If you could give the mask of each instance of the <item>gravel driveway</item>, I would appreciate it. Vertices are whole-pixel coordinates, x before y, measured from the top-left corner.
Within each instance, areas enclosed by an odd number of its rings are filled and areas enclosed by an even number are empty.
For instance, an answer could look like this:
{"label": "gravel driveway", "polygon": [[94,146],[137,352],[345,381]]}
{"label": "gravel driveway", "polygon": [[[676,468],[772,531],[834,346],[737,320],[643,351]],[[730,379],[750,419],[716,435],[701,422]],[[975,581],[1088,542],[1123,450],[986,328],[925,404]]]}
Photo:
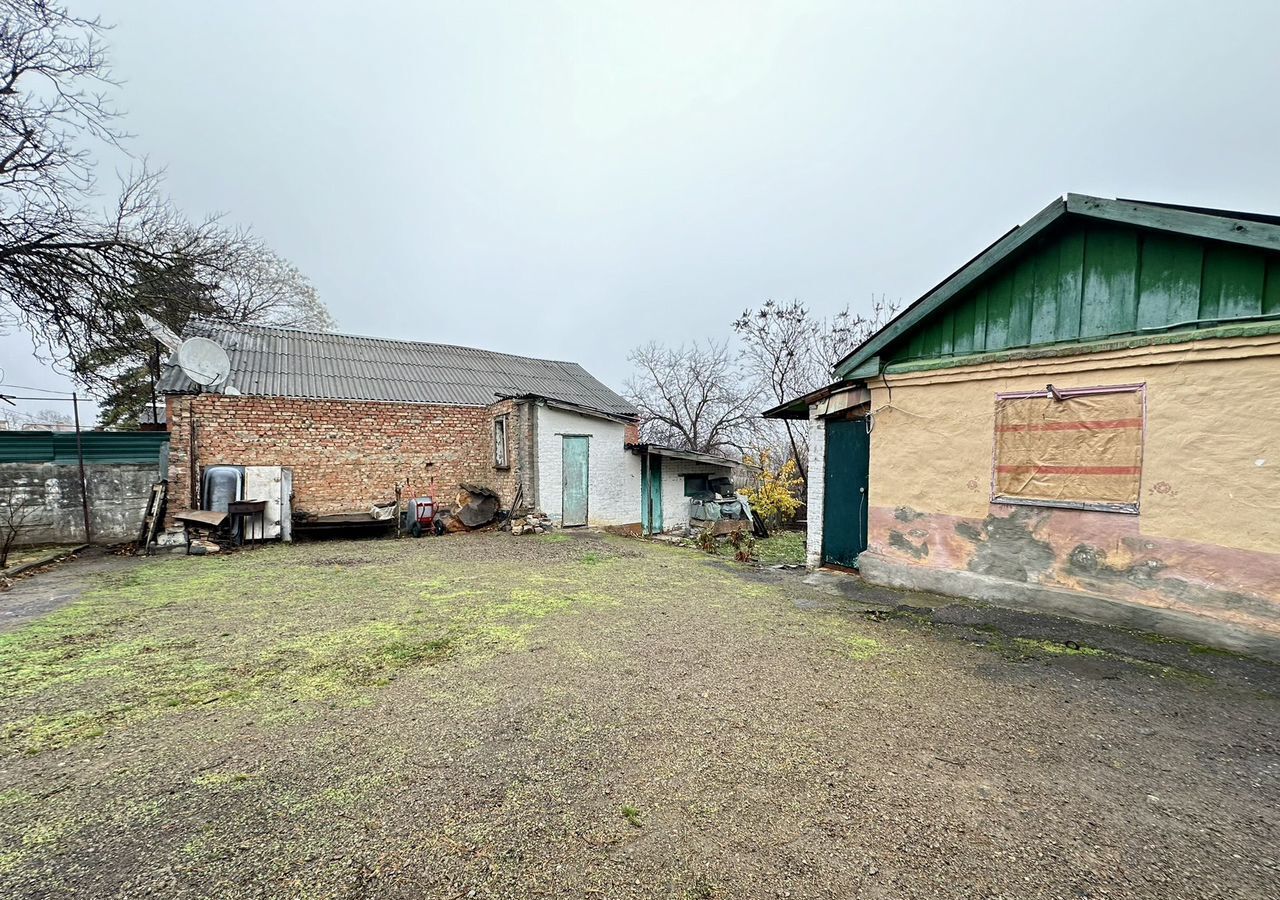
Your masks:
{"label": "gravel driveway", "polygon": [[868,592],[868,607],[814,591],[793,574],[751,570],[684,550],[584,533],[517,538],[502,534],[271,548],[220,558],[159,559],[106,577],[68,606],[0,636],[0,897],[666,898],[825,897],[909,898],[1280,897],[1280,706],[1275,668],[1195,648],[1122,635],[1068,649],[1051,631],[1005,633],[972,615],[868,612],[898,604],[931,608],[930,598]]}

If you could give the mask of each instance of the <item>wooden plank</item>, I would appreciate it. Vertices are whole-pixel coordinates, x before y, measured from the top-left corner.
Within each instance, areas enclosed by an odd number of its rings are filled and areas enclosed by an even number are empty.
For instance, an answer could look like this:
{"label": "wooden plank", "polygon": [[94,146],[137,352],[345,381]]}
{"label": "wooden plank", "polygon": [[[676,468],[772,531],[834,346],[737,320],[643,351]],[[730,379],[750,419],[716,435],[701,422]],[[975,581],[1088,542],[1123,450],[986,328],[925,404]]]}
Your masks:
{"label": "wooden plank", "polygon": [[1280,226],[1216,215],[1158,207],[1127,201],[1112,200],[1068,193],[1066,197],[1066,209],[1072,213],[1108,221],[1265,249],[1280,250]]}
{"label": "wooden plank", "polygon": [[1076,340],[1080,334],[1085,242],[1083,230],[1073,229],[1064,233],[1059,241],[1058,250],[1059,257],[1055,337],[1058,342]]}
{"label": "wooden plank", "polygon": [[1211,243],[1205,247],[1201,301],[1198,319],[1226,319],[1261,315],[1266,263],[1265,255],[1253,249]]}
{"label": "wooden plank", "polygon": [[961,354],[973,352],[975,348],[974,341],[974,326],[975,298],[972,296],[958,303],[954,312],[952,353]]}
{"label": "wooden plank", "polygon": [[1086,232],[1085,263],[1082,298],[1081,337],[1091,337],[1132,332],[1136,322],[1136,278],[1138,266],[1138,234],[1130,229],[1095,227]]}
{"label": "wooden plank", "polygon": [[988,285],[986,326],[987,334],[986,349],[991,350],[1007,349],[1010,345],[1010,322],[1013,281],[1007,272]]}
{"label": "wooden plank", "polygon": [[1197,318],[1200,304],[1201,279],[1203,264],[1203,245],[1198,241],[1178,236],[1159,234],[1146,234],[1142,241],[1137,320],[1137,329],[1153,329]]}
{"label": "wooden plank", "polygon": [[923,323],[918,330],[920,334],[920,356],[927,358],[932,358],[940,355],[940,337],[938,324],[936,317],[934,321]]}
{"label": "wooden plank", "polygon": [[944,356],[953,355],[955,318],[953,309],[945,309],[940,313],[938,325],[938,343],[937,354]]}
{"label": "wooden plank", "polygon": [[1280,315],[1280,256],[1273,256],[1268,259],[1267,263],[1263,294],[1262,311],[1264,315]]}
{"label": "wooden plank", "polygon": [[1018,263],[1012,273],[1011,281],[1009,333],[1008,341],[1011,347],[1026,346],[1030,341],[1033,299],[1034,301],[1035,263],[1034,256],[1027,256]]}
{"label": "wooden plank", "polygon": [[1057,322],[1059,279],[1059,260],[1060,242],[1055,241],[1046,246],[1037,254],[1034,276],[1029,340],[1031,344],[1041,344],[1055,342],[1057,333]]}
{"label": "wooden plank", "polygon": [[924,347],[925,345],[923,329],[917,329],[911,333],[910,338],[907,344],[906,354],[908,358],[916,359],[925,357]]}
{"label": "wooden plank", "polygon": [[987,326],[988,292],[985,287],[976,291],[973,297],[974,318],[973,323],[973,350],[978,351],[985,350],[987,345]]}

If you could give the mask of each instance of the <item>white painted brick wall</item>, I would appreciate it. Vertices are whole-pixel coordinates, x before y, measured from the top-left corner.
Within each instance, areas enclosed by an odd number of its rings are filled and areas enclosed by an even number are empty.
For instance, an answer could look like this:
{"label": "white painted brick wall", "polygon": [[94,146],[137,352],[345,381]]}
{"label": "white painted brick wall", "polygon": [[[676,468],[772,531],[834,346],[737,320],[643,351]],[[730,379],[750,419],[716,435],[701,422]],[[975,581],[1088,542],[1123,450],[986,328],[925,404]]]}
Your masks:
{"label": "white painted brick wall", "polygon": [[807,523],[806,564],[810,569],[821,565],[825,469],[825,420],[816,418],[816,407],[810,407],[808,450]]}
{"label": "white painted brick wall", "polygon": [[563,492],[562,441],[564,434],[590,436],[588,487],[588,525],[621,525],[640,522],[640,458],[624,448],[625,427],[615,422],[539,405],[537,412],[538,462],[538,496],[542,511],[558,522],[561,518]]}
{"label": "white painted brick wall", "polygon": [[683,474],[701,474],[730,476],[733,470],[707,464],[671,458],[662,458],[662,479],[663,529],[667,531],[687,526],[689,522],[689,500],[684,493],[685,482]]}

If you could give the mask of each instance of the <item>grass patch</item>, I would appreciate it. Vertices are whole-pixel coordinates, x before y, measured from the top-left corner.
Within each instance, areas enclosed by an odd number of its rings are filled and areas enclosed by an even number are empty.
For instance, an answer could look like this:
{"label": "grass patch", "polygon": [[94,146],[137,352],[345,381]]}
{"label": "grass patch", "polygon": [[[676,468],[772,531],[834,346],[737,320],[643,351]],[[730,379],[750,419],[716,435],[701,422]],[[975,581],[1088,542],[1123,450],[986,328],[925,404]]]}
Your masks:
{"label": "grass patch", "polygon": [[534,568],[516,559],[461,560],[447,546],[370,541],[360,545],[361,565],[333,567],[323,563],[333,550],[322,545],[267,548],[226,558],[157,560],[108,579],[72,605],[0,637],[0,748],[36,753],[72,746],[140,721],[216,703],[263,707],[264,717],[282,710],[302,715],[316,703],[362,706],[400,674],[457,657],[520,648],[544,618],[595,604],[612,603],[604,564],[615,558],[606,546],[582,555],[569,554]]}
{"label": "grass patch", "polygon": [[804,564],[806,552],[806,533],[796,531],[778,531],[770,534],[768,538],[756,539],[755,554],[759,562],[766,565],[791,564]]}
{"label": "grass patch", "polygon": [[623,817],[628,823],[634,827],[639,828],[643,827],[640,811],[635,807],[625,804],[620,807],[620,811]]}

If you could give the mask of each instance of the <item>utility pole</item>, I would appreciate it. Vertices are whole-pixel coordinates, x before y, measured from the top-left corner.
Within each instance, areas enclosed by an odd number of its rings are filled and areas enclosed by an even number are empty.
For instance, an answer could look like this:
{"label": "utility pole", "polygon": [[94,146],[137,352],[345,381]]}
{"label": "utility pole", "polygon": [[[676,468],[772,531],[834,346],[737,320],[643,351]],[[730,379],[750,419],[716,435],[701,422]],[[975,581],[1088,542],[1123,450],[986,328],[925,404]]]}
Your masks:
{"label": "utility pole", "polygon": [[87,481],[84,460],[80,421],[78,410],[78,393],[72,392],[73,412],[80,480],[84,530],[84,539],[86,544],[91,543],[92,536],[91,532],[89,502],[87,490]]}

